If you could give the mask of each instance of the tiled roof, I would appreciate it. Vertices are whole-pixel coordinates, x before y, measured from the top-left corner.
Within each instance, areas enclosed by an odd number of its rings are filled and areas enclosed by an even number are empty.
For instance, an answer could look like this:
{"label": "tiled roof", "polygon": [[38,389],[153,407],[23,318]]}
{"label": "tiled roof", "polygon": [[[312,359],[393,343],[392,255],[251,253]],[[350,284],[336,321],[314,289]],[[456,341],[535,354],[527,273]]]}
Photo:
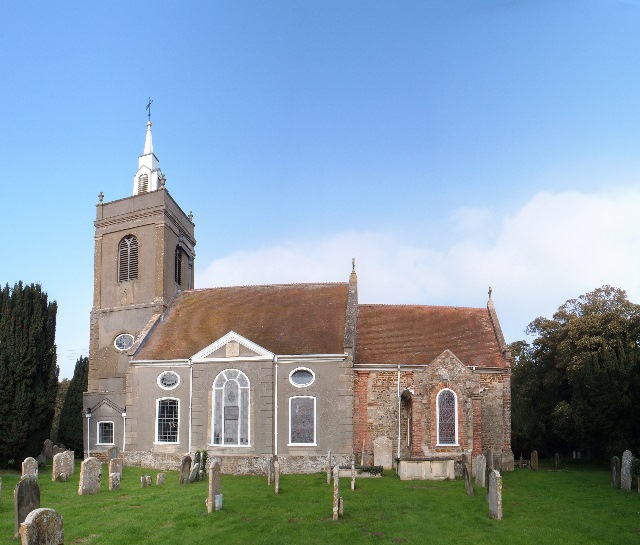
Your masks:
{"label": "tiled roof", "polygon": [[356,351],[354,360],[356,364],[428,364],[448,348],[467,366],[492,367],[506,367],[506,362],[502,357],[489,312],[486,308],[471,308],[403,305],[359,305],[358,311]]}
{"label": "tiled roof", "polygon": [[136,360],[187,359],[232,330],[275,354],[300,354],[343,353],[347,298],[347,283],[330,284],[304,284],[228,287],[185,291],[178,293],[165,314],[164,319],[158,323],[135,356]]}

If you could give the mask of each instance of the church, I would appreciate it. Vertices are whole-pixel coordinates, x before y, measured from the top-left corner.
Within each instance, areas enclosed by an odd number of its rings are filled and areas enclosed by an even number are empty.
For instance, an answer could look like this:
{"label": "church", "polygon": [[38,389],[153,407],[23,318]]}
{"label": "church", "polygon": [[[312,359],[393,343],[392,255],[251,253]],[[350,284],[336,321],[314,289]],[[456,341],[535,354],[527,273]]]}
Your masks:
{"label": "church", "polygon": [[176,470],[183,454],[206,450],[210,460],[219,460],[224,474],[265,474],[270,460],[277,456],[283,472],[299,473],[323,470],[329,450],[337,463],[373,464],[396,470],[402,478],[431,479],[452,478],[460,473],[463,454],[471,459],[490,448],[497,468],[512,470],[510,381],[512,360],[500,327],[490,292],[486,308],[359,304],[355,260],[345,274],[346,282],[223,287],[194,289],[195,229],[192,213],[186,214],[172,198],[154,152],[150,119],[130,196],[106,203],[101,192],[96,207],[94,261],[94,294],[90,322],[89,384],[83,398],[84,454],[105,459],[112,448],[117,447],[126,464]]}

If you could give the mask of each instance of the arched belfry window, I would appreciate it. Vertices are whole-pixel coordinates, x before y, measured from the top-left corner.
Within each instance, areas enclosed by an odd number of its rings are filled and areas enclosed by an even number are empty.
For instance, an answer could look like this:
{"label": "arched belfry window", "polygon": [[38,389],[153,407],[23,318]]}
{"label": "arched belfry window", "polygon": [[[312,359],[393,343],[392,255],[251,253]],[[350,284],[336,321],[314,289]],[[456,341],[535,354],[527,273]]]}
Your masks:
{"label": "arched belfry window", "polygon": [[138,180],[138,194],[145,193],[149,191],[149,179],[148,174],[144,173],[139,175]]}
{"label": "arched belfry window", "polygon": [[443,389],[438,393],[437,400],[437,443],[440,445],[457,445],[458,420],[457,409],[457,396],[451,389]]}
{"label": "arched belfry window", "polygon": [[120,242],[118,249],[118,281],[121,282],[132,280],[138,278],[138,245],[137,238],[132,235],[125,236]]}
{"label": "arched belfry window", "polygon": [[236,369],[227,369],[218,374],[213,386],[212,431],[212,445],[249,446],[250,405],[249,401],[250,387],[249,381],[245,374]]}
{"label": "arched belfry window", "polygon": [[182,256],[183,252],[179,246],[177,246],[175,252],[175,269],[174,280],[178,285],[182,285]]}

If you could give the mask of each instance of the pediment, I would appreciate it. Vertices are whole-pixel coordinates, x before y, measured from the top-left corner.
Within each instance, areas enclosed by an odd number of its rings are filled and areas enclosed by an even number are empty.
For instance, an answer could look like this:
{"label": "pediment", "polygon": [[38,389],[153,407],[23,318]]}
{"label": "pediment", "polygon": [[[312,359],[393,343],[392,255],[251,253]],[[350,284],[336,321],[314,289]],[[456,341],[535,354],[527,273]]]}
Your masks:
{"label": "pediment", "polygon": [[430,373],[435,373],[440,375],[449,374],[467,374],[471,372],[469,368],[450,350],[446,349],[426,367],[426,371]]}
{"label": "pediment", "polygon": [[104,398],[93,406],[89,408],[91,414],[94,414],[102,416],[112,413],[118,416],[125,412],[125,409],[121,407],[108,398]]}
{"label": "pediment", "polygon": [[231,331],[212,343],[191,357],[192,361],[199,361],[224,358],[249,358],[262,357],[273,358],[274,354],[266,349],[233,331]]}

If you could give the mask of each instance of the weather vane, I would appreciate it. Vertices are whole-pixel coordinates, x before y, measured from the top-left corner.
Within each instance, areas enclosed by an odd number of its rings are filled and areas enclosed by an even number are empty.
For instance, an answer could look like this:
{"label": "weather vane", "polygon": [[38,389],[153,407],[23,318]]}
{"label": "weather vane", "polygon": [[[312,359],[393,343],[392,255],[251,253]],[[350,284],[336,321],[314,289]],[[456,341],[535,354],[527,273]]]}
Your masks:
{"label": "weather vane", "polygon": [[146,107],[146,108],[148,112],[148,117],[150,123],[151,113],[151,105],[153,102],[149,96],[149,101]]}

